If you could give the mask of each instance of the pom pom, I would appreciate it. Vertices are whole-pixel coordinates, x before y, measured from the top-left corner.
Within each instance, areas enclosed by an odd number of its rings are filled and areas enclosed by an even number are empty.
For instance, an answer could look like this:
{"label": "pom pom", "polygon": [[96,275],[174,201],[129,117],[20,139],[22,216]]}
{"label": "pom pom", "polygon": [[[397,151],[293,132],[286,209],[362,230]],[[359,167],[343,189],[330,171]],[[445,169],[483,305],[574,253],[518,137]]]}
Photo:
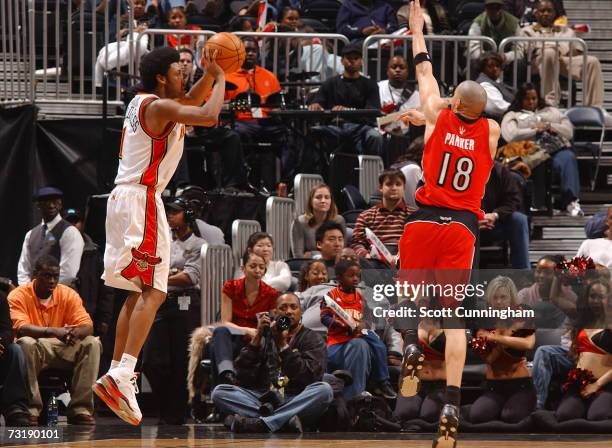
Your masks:
{"label": "pom pom", "polygon": [[577,390],[581,390],[588,385],[594,383],[596,380],[593,374],[590,370],[587,370],[579,368],[573,368],[568,372],[566,380],[562,386],[563,391],[566,392],[571,388],[577,388]]}
{"label": "pom pom", "polygon": [[574,284],[581,284],[588,270],[594,270],[596,267],[594,261],[589,257],[575,257],[570,260],[563,260],[557,265],[557,269],[560,273],[565,283]]}

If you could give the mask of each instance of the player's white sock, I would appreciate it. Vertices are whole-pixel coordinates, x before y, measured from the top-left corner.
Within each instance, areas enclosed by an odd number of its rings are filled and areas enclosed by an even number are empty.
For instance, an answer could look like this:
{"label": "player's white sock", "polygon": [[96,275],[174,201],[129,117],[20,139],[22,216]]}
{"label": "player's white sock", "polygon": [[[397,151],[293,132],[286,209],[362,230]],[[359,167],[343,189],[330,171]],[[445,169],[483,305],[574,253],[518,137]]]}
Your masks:
{"label": "player's white sock", "polygon": [[112,360],[110,366],[109,371],[114,369],[120,366],[120,361]]}
{"label": "player's white sock", "polygon": [[137,360],[137,358],[133,356],[126,353],[123,353],[120,363],[119,367],[122,368],[128,369],[129,373],[133,373],[136,366]]}

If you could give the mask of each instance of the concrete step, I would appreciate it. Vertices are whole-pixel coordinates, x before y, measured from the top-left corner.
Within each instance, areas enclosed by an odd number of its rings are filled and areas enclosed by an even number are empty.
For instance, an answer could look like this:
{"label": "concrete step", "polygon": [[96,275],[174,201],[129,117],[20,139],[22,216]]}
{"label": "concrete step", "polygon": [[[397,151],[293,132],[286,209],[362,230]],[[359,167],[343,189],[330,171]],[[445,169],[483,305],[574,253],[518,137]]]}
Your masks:
{"label": "concrete step", "polygon": [[561,251],[567,251],[574,254],[576,253],[582,242],[582,240],[552,239],[547,240],[534,240],[530,242],[530,250]]}
{"label": "concrete step", "polygon": [[556,216],[536,216],[532,217],[532,225],[540,227],[584,227],[584,226],[588,219],[588,216],[578,217],[573,217],[565,215],[560,215]]}
{"label": "concrete step", "polygon": [[583,227],[543,227],[542,232],[542,240],[561,239],[578,239],[582,241],[586,238],[586,235]]}
{"label": "concrete step", "polygon": [[582,209],[586,215],[592,215],[600,211],[602,211],[606,209],[611,206],[612,206],[612,203],[607,203],[605,204],[581,204]]}

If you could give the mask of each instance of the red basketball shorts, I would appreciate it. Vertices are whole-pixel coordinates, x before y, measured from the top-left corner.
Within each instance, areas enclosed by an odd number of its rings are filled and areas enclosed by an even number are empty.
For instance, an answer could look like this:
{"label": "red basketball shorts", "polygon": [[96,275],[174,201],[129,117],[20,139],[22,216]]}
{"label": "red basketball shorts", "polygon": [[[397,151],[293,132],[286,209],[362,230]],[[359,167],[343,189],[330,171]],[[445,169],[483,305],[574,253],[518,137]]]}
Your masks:
{"label": "red basketball shorts", "polygon": [[[409,216],[399,243],[400,269],[399,281],[427,285],[438,285],[437,289],[432,287],[441,305],[445,307],[456,308],[464,297],[449,291],[457,291],[469,283],[474,255],[478,225],[477,217],[471,212],[424,206]],[[445,294],[440,294],[441,289]]]}

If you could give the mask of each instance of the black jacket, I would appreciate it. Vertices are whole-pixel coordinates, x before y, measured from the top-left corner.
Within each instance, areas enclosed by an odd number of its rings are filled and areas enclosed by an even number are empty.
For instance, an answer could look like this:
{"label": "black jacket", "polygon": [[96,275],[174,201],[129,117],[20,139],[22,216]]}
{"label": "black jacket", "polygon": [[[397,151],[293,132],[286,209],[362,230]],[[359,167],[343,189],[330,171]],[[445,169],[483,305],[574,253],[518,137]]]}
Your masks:
{"label": "black jacket", "polygon": [[522,210],[522,194],[521,187],[508,168],[501,164],[496,162],[491,172],[490,177],[486,186],[485,193],[481,207],[485,213],[491,213],[495,212],[499,214],[500,222],[507,218],[514,212]]}
{"label": "black jacket", "polygon": [[[279,354],[275,343],[271,340],[270,344],[274,353],[274,357],[283,375],[289,378],[289,382],[285,389],[286,395],[297,395],[307,386],[317,381],[321,381],[326,368],[327,354],[326,344],[321,335],[306,328],[302,327],[290,343],[288,348]],[[254,389],[267,390],[270,384],[269,380],[270,374],[265,350],[248,344],[240,352],[238,357],[234,363],[239,384],[244,387]]]}
{"label": "black jacket", "polygon": [[5,353],[8,349],[8,345],[13,341],[12,323],[9,306],[6,293],[0,290],[0,343],[5,347]]}

